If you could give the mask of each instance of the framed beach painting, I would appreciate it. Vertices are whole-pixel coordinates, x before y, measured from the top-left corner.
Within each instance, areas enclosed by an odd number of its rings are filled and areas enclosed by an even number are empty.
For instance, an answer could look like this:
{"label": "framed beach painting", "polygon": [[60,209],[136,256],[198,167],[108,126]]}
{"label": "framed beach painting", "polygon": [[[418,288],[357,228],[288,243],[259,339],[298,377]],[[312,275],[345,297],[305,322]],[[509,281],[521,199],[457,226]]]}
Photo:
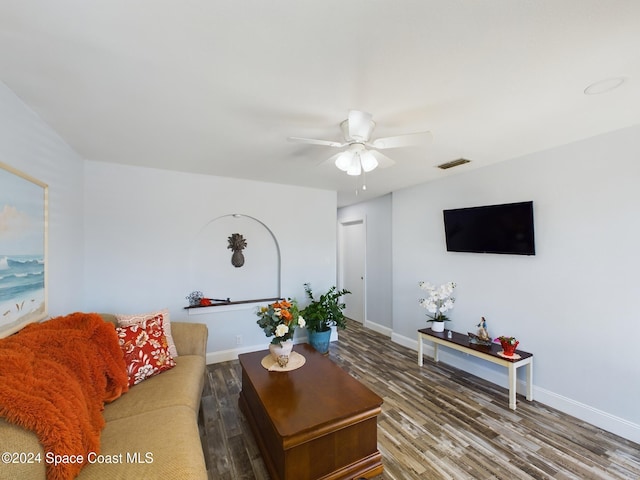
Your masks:
{"label": "framed beach painting", "polygon": [[0,337],[4,337],[17,331],[27,324],[43,319],[47,314],[47,202],[48,189],[47,185],[7,165],[0,162]]}

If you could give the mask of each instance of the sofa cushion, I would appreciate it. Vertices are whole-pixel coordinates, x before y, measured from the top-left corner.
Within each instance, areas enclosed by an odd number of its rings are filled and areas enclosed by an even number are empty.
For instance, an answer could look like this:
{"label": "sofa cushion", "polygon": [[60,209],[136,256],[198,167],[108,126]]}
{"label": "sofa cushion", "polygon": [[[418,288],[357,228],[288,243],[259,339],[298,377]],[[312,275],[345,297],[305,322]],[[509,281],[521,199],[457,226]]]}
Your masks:
{"label": "sofa cushion", "polygon": [[135,385],[148,378],[156,375],[175,366],[175,361],[168,351],[167,340],[163,328],[163,316],[161,314],[139,323],[135,323],[129,326],[116,328],[120,346],[124,354],[130,386]]}
{"label": "sofa cushion", "polygon": [[169,310],[166,308],[158,311],[140,314],[127,315],[121,314],[116,314],[115,316],[119,326],[129,326],[133,324],[140,324],[159,315],[163,315],[163,327],[169,348],[169,354],[174,358],[178,356],[178,352],[173,338]]}
{"label": "sofa cushion", "polygon": [[[145,411],[133,416],[109,421],[102,432],[102,449],[100,453],[105,462],[91,464],[84,468],[76,480],[94,479],[125,480],[156,480],[160,479],[207,480],[206,467],[197,424],[193,417],[193,411],[185,406],[176,406],[153,411]],[[106,463],[106,460],[114,460],[122,463]]]}
{"label": "sofa cushion", "polygon": [[0,417],[0,452],[23,453],[34,454],[31,458],[23,457],[23,461],[19,458],[12,458],[13,461],[0,464],[0,478],[26,480],[35,479],[42,480],[46,478],[46,474],[45,451],[38,439],[37,435],[33,432],[8,422]]}
{"label": "sofa cushion", "polygon": [[195,420],[200,406],[200,396],[202,392],[204,383],[205,359],[200,355],[184,355],[175,359],[176,364],[174,368],[152,378],[148,379],[132,388],[117,400],[105,406],[103,413],[105,420],[109,421],[139,414],[141,411],[150,412],[173,406],[188,406],[192,411]]}

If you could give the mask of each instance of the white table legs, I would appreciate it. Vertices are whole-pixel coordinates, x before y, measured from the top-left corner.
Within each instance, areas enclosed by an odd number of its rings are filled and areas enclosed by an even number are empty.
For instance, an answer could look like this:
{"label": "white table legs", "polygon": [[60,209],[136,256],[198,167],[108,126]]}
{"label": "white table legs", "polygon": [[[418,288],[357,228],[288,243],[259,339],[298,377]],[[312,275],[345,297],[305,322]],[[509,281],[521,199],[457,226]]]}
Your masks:
{"label": "white table legs", "polygon": [[533,356],[514,362],[507,361],[497,356],[492,356],[451,342],[418,333],[418,365],[423,367],[423,359],[424,351],[423,340],[432,340],[434,353],[433,358],[435,362],[439,362],[439,346],[440,344],[506,367],[508,371],[509,408],[515,411],[516,407],[517,379],[517,368],[526,366],[526,398],[529,402],[533,400],[533,386],[532,382],[533,366]]}

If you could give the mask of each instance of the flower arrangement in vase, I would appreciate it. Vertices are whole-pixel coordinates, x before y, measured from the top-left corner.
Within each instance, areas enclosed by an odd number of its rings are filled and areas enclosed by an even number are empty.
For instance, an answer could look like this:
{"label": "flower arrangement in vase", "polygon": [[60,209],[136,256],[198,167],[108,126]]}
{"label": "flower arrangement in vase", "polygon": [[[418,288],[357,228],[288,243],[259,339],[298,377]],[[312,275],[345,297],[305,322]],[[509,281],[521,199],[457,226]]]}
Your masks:
{"label": "flower arrangement in vase", "polygon": [[296,301],[290,300],[280,300],[266,306],[260,307],[256,313],[259,318],[256,322],[263,330],[267,337],[275,337],[271,340],[269,348],[272,355],[281,366],[285,366],[293,347],[293,338],[296,327],[305,328],[305,320],[300,314]]}
{"label": "flower arrangement in vase", "polygon": [[506,356],[513,356],[518,345],[519,341],[514,337],[499,336],[494,341],[499,341],[503,349],[503,354]]}
{"label": "flower arrangement in vase", "polygon": [[419,298],[419,304],[428,311],[429,322],[433,322],[431,328],[434,332],[440,332],[444,331],[444,322],[450,319],[444,314],[454,308],[455,300],[453,293],[456,286],[455,282],[448,282],[443,284],[438,287],[428,282],[421,281],[418,286],[428,293],[428,298]]}

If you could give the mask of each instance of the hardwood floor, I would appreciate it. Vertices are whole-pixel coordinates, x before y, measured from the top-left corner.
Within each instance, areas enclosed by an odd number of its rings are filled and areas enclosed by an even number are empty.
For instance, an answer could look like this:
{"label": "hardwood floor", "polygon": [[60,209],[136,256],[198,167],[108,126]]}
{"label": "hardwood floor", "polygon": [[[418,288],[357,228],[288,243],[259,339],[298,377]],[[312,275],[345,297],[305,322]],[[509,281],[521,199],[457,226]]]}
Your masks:
{"label": "hardwood floor", "polygon": [[[378,420],[378,447],[382,454],[385,471],[375,480],[437,479],[640,479],[640,446],[534,401],[529,402],[519,395],[517,411],[509,410],[506,389],[442,363],[436,364],[426,358],[423,368],[417,366],[417,352],[391,342],[389,338],[364,328],[357,322],[349,321],[347,329],[340,332],[340,340],[331,344],[330,358],[348,372],[384,399],[383,411]],[[209,365],[201,412],[201,433],[210,479],[228,479],[265,480],[269,478],[252,435],[236,403],[241,386],[240,368],[237,361]]]}

